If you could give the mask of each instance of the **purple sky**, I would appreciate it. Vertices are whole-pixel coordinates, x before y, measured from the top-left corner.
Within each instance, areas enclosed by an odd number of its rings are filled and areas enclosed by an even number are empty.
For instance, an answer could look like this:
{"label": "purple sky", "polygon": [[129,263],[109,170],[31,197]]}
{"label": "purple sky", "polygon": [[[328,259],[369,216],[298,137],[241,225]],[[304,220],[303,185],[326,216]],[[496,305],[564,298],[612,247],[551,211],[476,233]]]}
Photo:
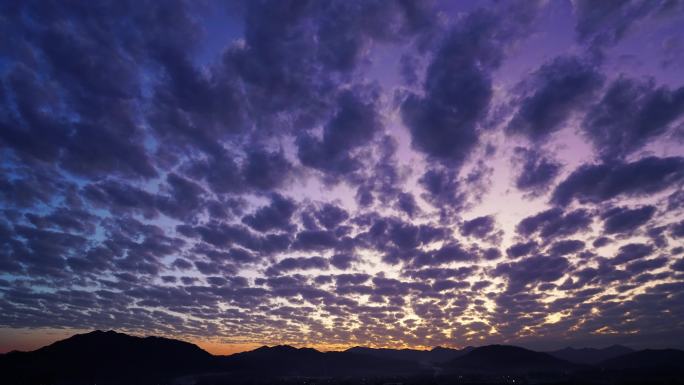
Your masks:
{"label": "purple sky", "polygon": [[684,347],[684,2],[677,0],[609,1],[302,1],[167,1],[93,1],[89,2],[5,1],[0,9],[0,167],[0,351],[33,348],[82,330],[108,329],[189,339],[214,352],[233,352],[264,344],[284,343],[334,349],[357,345],[419,348],[509,343],[540,349],[576,346]]}

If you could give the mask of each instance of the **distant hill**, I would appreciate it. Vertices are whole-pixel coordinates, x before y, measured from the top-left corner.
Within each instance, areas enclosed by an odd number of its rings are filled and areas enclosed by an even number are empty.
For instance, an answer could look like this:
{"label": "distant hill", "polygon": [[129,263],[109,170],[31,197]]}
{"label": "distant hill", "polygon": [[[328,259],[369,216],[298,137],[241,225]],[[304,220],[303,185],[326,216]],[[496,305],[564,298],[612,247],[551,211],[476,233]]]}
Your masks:
{"label": "distant hill", "polygon": [[369,356],[348,351],[342,352],[322,352],[309,348],[297,348],[282,345],[273,347],[262,347],[255,350],[231,355],[221,358],[221,368],[232,373],[247,374],[258,373],[263,376],[305,376],[316,377],[378,375],[414,373],[420,370],[416,362],[385,357]]}
{"label": "distant hill", "polygon": [[470,347],[462,349],[456,349],[436,347],[431,350],[401,349],[376,348],[360,347],[354,347],[346,350],[346,352],[368,355],[381,358],[401,360],[425,363],[440,363],[462,356],[474,348]]}
{"label": "distant hill", "polygon": [[490,345],[487,346],[475,348],[462,356],[447,362],[442,366],[449,371],[478,372],[489,373],[487,372],[510,373],[543,372],[560,372],[578,369],[576,365],[552,356],[546,353],[537,352],[519,347],[503,345]]}
{"label": "distant hill", "polygon": [[[668,349],[631,352],[604,360],[592,366],[573,363],[548,353],[537,352],[515,346],[495,345],[461,349],[435,348],[431,350],[353,348],[340,352],[322,352],[309,348],[298,348],[284,345],[260,348],[227,356],[214,356],[191,343],[157,337],[136,337],[112,331],[96,331],[74,336],[31,352],[12,352],[0,356],[0,383],[4,385],[71,384],[129,385],[138,384],[249,384],[253,385],[311,383],[341,384],[399,382],[417,384],[430,383],[443,384],[456,382],[489,383],[511,379],[508,375],[544,382],[573,381],[579,379],[584,383],[599,379],[601,384],[613,384],[628,381],[648,382],[653,379],[684,380],[684,351]],[[599,355],[614,355],[628,348],[613,347],[605,349],[564,349],[553,353],[575,360],[596,360]]]}
{"label": "distant hill", "polygon": [[630,353],[603,361],[598,366],[605,369],[639,373],[664,373],[671,374],[675,373],[684,375],[684,351],[672,349],[661,349],[659,350],[649,349]]}
{"label": "distant hill", "polygon": [[615,345],[601,349],[589,348],[583,348],[577,349],[569,347],[559,350],[548,352],[547,353],[557,358],[568,361],[573,363],[594,365],[611,358],[613,358],[630,353],[634,352],[634,350],[624,346],[618,345]]}
{"label": "distant hill", "polygon": [[89,333],[76,335],[31,352],[12,352],[5,355],[0,360],[0,372],[4,373],[17,381],[24,380],[28,382],[38,381],[67,380],[73,383],[136,378],[145,379],[167,378],[189,373],[210,370],[215,366],[215,357],[193,344],[176,340],[157,337],[137,337],[111,331],[94,331]]}

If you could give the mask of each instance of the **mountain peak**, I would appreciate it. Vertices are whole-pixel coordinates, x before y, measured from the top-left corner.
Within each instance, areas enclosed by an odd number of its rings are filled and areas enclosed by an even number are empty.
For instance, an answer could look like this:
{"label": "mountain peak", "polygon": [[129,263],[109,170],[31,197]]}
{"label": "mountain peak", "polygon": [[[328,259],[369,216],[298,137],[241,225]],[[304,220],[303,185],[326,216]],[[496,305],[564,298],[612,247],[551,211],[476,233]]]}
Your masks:
{"label": "mountain peak", "polygon": [[[36,381],[29,383],[44,383],[43,379],[58,378],[64,383],[87,383],[93,380],[115,379],[112,383],[130,383],[132,379],[142,379],[140,383],[157,383],[184,376],[221,373],[226,383],[235,383],[236,377],[248,382],[254,379],[299,376],[325,377],[374,376],[410,376],[435,369],[447,376],[458,376],[471,374],[493,376],[538,373],[548,374],[563,378],[569,373],[593,367],[610,370],[621,375],[636,370],[640,373],[681,373],[680,364],[684,358],[684,352],[676,350],[646,350],[619,355],[627,347],[616,345],[601,349],[586,348],[578,349],[569,347],[555,352],[544,353],[509,345],[491,345],[473,348],[453,349],[438,346],[430,350],[354,347],[342,352],[321,352],[312,348],[300,348],[289,345],[263,346],[254,350],[226,356],[213,356],[195,345],[186,342],[160,337],[137,337],[114,331],[97,330],[87,333],[79,334],[32,352],[0,355],[0,373],[9,373],[9,383],[21,383],[26,376],[36,376]],[[612,354],[614,358],[596,364],[580,365],[569,359],[562,359],[552,354],[563,354],[594,359]]]}
{"label": "mountain peak", "polygon": [[314,353],[320,353],[319,351],[313,348],[304,347],[300,348],[295,347],[290,345],[283,344],[271,346],[265,345],[251,351],[244,353],[270,354],[291,354]]}
{"label": "mountain peak", "polygon": [[547,352],[551,355],[557,358],[578,364],[596,364],[605,360],[633,352],[633,350],[627,347],[620,345],[614,345],[603,348],[580,348],[568,347],[555,351]]}
{"label": "mountain peak", "polygon": [[533,370],[556,371],[565,369],[572,366],[572,364],[552,356],[548,354],[534,351],[520,347],[508,345],[490,345],[474,348],[462,356],[448,362],[443,366],[450,370],[477,371],[485,371],[513,373],[518,373]]}

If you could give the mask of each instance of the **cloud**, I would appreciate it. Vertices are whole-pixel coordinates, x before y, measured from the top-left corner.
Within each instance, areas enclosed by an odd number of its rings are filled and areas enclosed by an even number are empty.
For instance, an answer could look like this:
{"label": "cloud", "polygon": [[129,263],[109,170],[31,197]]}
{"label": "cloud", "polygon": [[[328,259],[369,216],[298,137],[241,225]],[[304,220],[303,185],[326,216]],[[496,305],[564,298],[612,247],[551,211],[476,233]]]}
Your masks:
{"label": "cloud", "polygon": [[95,231],[95,225],[98,218],[86,211],[72,208],[59,208],[49,214],[41,216],[31,213],[26,213],[25,216],[35,227],[40,229],[47,228],[57,229],[66,232],[73,232],[91,234]]}
{"label": "cloud", "polygon": [[616,265],[620,265],[628,262],[648,256],[652,254],[654,250],[653,246],[651,245],[640,243],[632,243],[621,246],[617,255],[612,259],[612,263]]}
{"label": "cloud", "polygon": [[296,236],[292,246],[295,250],[321,250],[329,248],[334,248],[338,246],[338,239],[332,232],[320,230],[306,230],[298,233]]}
{"label": "cloud", "polygon": [[324,204],[322,208],[315,213],[315,217],[322,226],[329,230],[333,229],[343,222],[349,218],[349,214],[343,209],[335,205],[331,204]]}
{"label": "cloud", "polygon": [[442,246],[437,250],[424,253],[416,257],[412,262],[412,266],[437,266],[454,262],[459,262],[472,261],[477,259],[477,256],[471,251],[466,249],[461,245],[455,242],[451,242]]}
{"label": "cloud", "polygon": [[282,152],[268,152],[260,149],[248,151],[247,156],[243,170],[244,179],[247,184],[259,190],[268,191],[282,186],[289,178],[292,171],[292,166]]}
{"label": "cloud", "polygon": [[642,207],[631,209],[623,207],[617,207],[609,210],[603,214],[604,224],[604,230],[607,234],[622,233],[627,233],[633,231],[650,220],[656,211],[655,206],[642,206]]}
{"label": "cloud", "polygon": [[335,267],[342,270],[347,270],[351,268],[353,262],[357,260],[353,255],[347,254],[334,254],[330,259],[330,264]]}
{"label": "cloud", "polygon": [[242,222],[257,231],[264,232],[276,229],[280,230],[289,231],[294,228],[290,221],[292,216],[297,208],[295,202],[279,194],[275,193],[271,197],[271,201],[268,206],[264,206],[258,209],[253,213],[242,218]]}
{"label": "cloud", "polygon": [[315,269],[324,270],[328,268],[329,264],[327,260],[321,257],[290,257],[282,260],[268,268],[266,272],[267,276],[273,276],[294,270],[304,270]]}
{"label": "cloud", "polygon": [[515,181],[515,186],[520,190],[527,192],[534,196],[539,195],[547,191],[551,184],[561,171],[562,165],[542,152],[532,149],[528,149],[521,147],[515,147],[515,153],[514,162],[520,169]]}
{"label": "cloud", "polygon": [[569,204],[575,198],[581,202],[598,203],[622,196],[643,196],[659,192],[680,183],[684,178],[684,158],[678,157],[659,158],[655,157],[647,157],[633,162],[623,162],[619,161],[599,164],[586,164],[578,168],[556,187],[552,196],[552,202],[561,205]]}
{"label": "cloud", "polygon": [[671,225],[671,234],[673,238],[680,238],[684,237],[684,220]]}
{"label": "cloud", "polygon": [[676,14],[676,9],[682,6],[678,2],[664,1],[650,1],[630,0],[597,4],[589,0],[580,0],[572,2],[577,16],[576,31],[578,40],[588,45],[589,50],[602,57],[602,51],[618,43],[629,33],[636,30],[640,23],[655,16],[662,16]]}
{"label": "cloud", "polygon": [[592,143],[601,157],[608,160],[615,159],[622,159],[642,148],[651,141],[667,132],[673,122],[684,115],[684,88],[672,90],[665,86],[657,87],[653,79],[643,81],[620,77],[611,84],[600,101],[591,108],[584,119],[582,126],[583,132]]}
{"label": "cloud", "polygon": [[562,128],[562,124],[576,111],[587,105],[592,99],[593,95],[602,85],[603,77],[593,65],[584,61],[577,57],[558,57],[542,66],[533,73],[530,80],[521,85],[524,89],[518,97],[520,106],[506,128],[506,133],[522,135],[534,142],[547,140],[550,135]]}
{"label": "cloud", "polygon": [[676,271],[684,271],[684,258],[680,258],[671,264],[671,268]]}
{"label": "cloud", "polygon": [[105,208],[115,213],[123,214],[129,212],[142,214],[146,218],[156,217],[159,214],[156,208],[154,195],[142,190],[115,180],[107,180],[105,181],[88,185],[84,188],[83,195],[96,206]]}
{"label": "cloud", "polygon": [[473,236],[479,238],[484,238],[490,233],[494,230],[495,220],[493,216],[482,216],[464,222],[461,226],[461,233],[465,236]]}
{"label": "cloud", "polygon": [[553,208],[529,217],[525,218],[519,222],[516,229],[519,234],[523,236],[529,236],[538,232],[543,239],[572,235],[576,233],[586,231],[593,220],[591,213],[584,209],[579,209],[566,213],[558,208]]}
{"label": "cloud", "polygon": [[550,254],[556,256],[563,256],[576,253],[584,249],[585,245],[584,241],[576,240],[562,240],[553,243],[550,248],[549,251]]}
{"label": "cloud", "polygon": [[[279,114],[286,113],[292,117],[290,128],[296,130],[305,127],[312,127],[327,117],[330,103],[336,98],[336,84],[353,73],[366,57],[367,49],[373,42],[400,41],[421,34],[432,25],[433,11],[430,7],[415,1],[371,3],[358,1],[344,2],[325,3],[269,2],[248,3],[245,9],[245,23],[244,44],[230,49],[224,56],[229,72],[235,71],[243,80],[250,106],[257,111],[259,128],[270,131],[272,123],[284,123],[276,118]],[[346,170],[343,158],[328,163],[321,159],[321,154],[330,150],[325,143],[309,142],[302,138],[303,154],[312,166],[324,170]],[[319,143],[324,148],[317,148]]]}
{"label": "cloud", "polygon": [[516,258],[528,255],[532,253],[538,246],[536,242],[532,241],[521,243],[516,243],[506,249],[506,252],[509,258]]}
{"label": "cloud", "polygon": [[402,212],[406,213],[410,218],[417,214],[421,210],[417,204],[413,195],[408,193],[400,193],[397,199],[396,205],[398,209]]}
{"label": "cloud", "polygon": [[307,133],[300,135],[297,140],[298,156],[302,164],[325,172],[337,177],[344,175],[357,170],[361,164],[360,160],[351,155],[351,152],[370,141],[379,129],[380,125],[380,118],[376,111],[374,96],[367,96],[347,91],[339,95],[337,111],[330,121],[324,126],[322,139],[319,139]]}
{"label": "cloud", "polygon": [[566,259],[562,257],[534,256],[522,260],[518,262],[504,263],[500,263],[493,271],[494,276],[506,276],[508,279],[508,292],[516,292],[522,290],[526,285],[543,282],[551,282],[560,279],[566,272],[570,265]]}
{"label": "cloud", "polygon": [[425,171],[419,182],[427,192],[422,197],[437,207],[450,207],[457,208],[464,205],[467,197],[463,189],[463,183],[457,179],[457,176],[454,170],[439,168],[432,168]]}
{"label": "cloud", "polygon": [[469,14],[452,27],[437,49],[425,75],[423,95],[412,93],[407,95],[401,106],[402,119],[410,131],[413,148],[444,164],[459,167],[464,163],[479,142],[480,130],[480,122],[488,110],[492,96],[491,72],[499,66],[504,55],[505,47],[525,35],[527,26],[534,17],[536,4],[530,3],[513,4],[508,18],[495,12],[479,10]]}
{"label": "cloud", "polygon": [[668,261],[668,259],[664,257],[655,258],[644,260],[635,261],[630,263],[626,266],[626,270],[633,274],[640,274],[644,272],[657,269],[666,265]]}
{"label": "cloud", "polygon": [[[582,337],[594,343],[602,326],[611,325],[628,344],[636,327],[672,332],[678,321],[683,226],[679,217],[684,159],[674,155],[679,127],[681,87],[671,82],[671,69],[630,68],[606,47],[630,36],[609,31],[623,23],[627,32],[653,21],[660,6],[630,2],[604,5],[607,14],[578,13],[585,35],[575,55],[554,58],[564,41],[537,14],[546,2],[519,1],[469,5],[419,1],[263,1],[226,4],[187,1],[54,3],[29,1],[0,4],[3,61],[0,70],[0,285],[0,326],[14,328],[117,329],[140,334],[159,333],[197,339],[217,336],[227,343],[259,342],[336,345],[448,345],[457,334],[470,344],[510,342],[532,333],[545,343]],[[596,151],[596,157],[566,171],[578,151],[575,141],[551,148],[548,140],[573,122]],[[583,49],[607,33],[617,38],[597,45],[607,60],[586,59]],[[661,27],[642,37],[650,46],[662,43],[671,32]],[[603,75],[614,64],[620,70],[601,91]],[[547,323],[547,315],[559,311],[565,315],[557,324]],[[525,147],[507,140],[506,133],[526,139]],[[512,162],[498,157],[512,153]]]}

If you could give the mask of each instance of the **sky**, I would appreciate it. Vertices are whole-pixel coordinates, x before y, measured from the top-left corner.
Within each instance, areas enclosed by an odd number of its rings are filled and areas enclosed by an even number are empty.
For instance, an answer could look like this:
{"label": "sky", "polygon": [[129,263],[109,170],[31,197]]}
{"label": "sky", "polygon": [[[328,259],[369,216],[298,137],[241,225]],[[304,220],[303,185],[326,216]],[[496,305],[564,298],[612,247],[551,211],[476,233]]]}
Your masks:
{"label": "sky", "polygon": [[684,347],[684,2],[679,0],[417,1],[410,0],[276,1],[8,1],[0,2],[0,328],[0,352],[33,349],[75,333],[98,329],[170,337],[195,342],[212,353],[225,354],[264,345],[287,344],[332,350],[355,346],[427,348],[507,343],[538,349],[619,344],[635,347]]}

